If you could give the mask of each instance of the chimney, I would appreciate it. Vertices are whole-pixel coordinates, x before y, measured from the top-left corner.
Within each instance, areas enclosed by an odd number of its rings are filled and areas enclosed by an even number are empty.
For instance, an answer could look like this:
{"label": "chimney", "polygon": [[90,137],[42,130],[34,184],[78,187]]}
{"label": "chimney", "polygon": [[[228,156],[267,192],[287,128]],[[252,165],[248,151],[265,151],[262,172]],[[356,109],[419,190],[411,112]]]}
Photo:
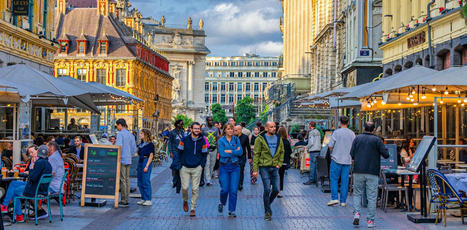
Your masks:
{"label": "chimney", "polygon": [[109,0],[98,0],[98,6],[97,4],[98,11],[98,15],[107,16],[109,16]]}
{"label": "chimney", "polygon": [[65,15],[66,14],[67,4],[67,0],[58,0],[57,3],[57,10],[56,8],[57,14]]}

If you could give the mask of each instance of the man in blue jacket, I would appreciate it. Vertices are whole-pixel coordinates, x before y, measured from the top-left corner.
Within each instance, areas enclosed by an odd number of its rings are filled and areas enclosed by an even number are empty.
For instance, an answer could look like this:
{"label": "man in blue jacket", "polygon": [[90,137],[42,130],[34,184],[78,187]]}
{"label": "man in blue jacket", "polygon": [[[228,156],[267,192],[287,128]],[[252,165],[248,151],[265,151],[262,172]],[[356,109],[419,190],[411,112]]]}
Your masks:
{"label": "man in blue jacket", "polygon": [[192,217],[196,216],[195,212],[198,196],[199,188],[199,184],[202,174],[202,168],[205,167],[208,150],[205,138],[201,133],[201,128],[200,123],[194,122],[191,127],[192,133],[188,136],[184,137],[180,142],[178,148],[179,152],[174,161],[178,164],[181,165],[180,174],[182,190],[183,204],[183,208],[185,212],[188,212],[188,193],[190,181],[192,179],[192,190],[191,207],[190,216]]}
{"label": "man in blue jacket", "polygon": [[179,149],[178,151],[178,146],[180,142],[185,136],[184,125],[183,121],[180,119],[175,121],[174,126],[175,124],[175,128],[169,133],[169,141],[168,145],[169,147],[170,157],[173,159],[170,167],[172,170],[172,174],[173,178],[172,183],[173,183],[173,187],[176,187],[176,193],[180,193],[181,188],[181,184],[180,173],[181,166],[176,160],[176,156],[178,155]]}

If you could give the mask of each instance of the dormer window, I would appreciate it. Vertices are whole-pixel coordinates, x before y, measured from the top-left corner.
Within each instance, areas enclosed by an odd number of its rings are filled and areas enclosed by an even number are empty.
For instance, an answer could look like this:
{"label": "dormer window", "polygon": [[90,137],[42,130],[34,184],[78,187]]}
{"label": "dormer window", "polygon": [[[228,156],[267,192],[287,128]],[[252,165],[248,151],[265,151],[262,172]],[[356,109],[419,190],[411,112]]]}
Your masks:
{"label": "dormer window", "polygon": [[65,32],[63,32],[59,38],[58,40],[59,44],[59,53],[62,54],[67,54],[69,50],[70,44],[70,40]]}
{"label": "dormer window", "polygon": [[84,33],[84,28],[82,28],[82,31],[78,39],[77,40],[77,44],[78,54],[86,55],[87,46],[87,42],[88,42],[86,35]]}
{"label": "dormer window", "polygon": [[64,53],[66,54],[68,50],[68,42],[64,41],[60,42],[60,53]]}
{"label": "dormer window", "polygon": [[110,40],[104,30],[103,32],[99,38],[98,41],[98,46],[99,54],[104,55],[108,54],[110,42]]}
{"label": "dormer window", "polygon": [[81,54],[85,54],[86,50],[86,43],[84,42],[79,42],[78,45],[78,53]]}
{"label": "dormer window", "polygon": [[99,53],[102,54],[107,54],[107,42],[100,42],[99,45]]}

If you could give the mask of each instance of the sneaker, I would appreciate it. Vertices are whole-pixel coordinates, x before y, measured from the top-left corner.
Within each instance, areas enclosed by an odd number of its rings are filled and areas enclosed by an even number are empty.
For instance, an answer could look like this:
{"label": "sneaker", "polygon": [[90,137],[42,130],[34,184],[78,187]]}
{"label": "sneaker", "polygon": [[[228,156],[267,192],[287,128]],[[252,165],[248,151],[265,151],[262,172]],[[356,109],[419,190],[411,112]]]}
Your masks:
{"label": "sneaker", "polygon": [[128,202],[119,202],[118,206],[124,208],[125,208],[129,206]]}
{"label": "sneaker", "polygon": [[191,210],[190,213],[190,217],[195,217],[196,216],[195,211],[196,210]]}
{"label": "sneaker", "polygon": [[189,207],[188,206],[188,202],[187,201],[183,201],[183,210],[186,212],[188,212]]}
{"label": "sneaker", "polygon": [[241,184],[238,188],[239,191],[242,191],[243,190],[243,186]]}
{"label": "sneaker", "polygon": [[37,218],[38,220],[47,218],[48,217],[48,213],[44,210],[43,209],[39,209],[37,212]]}
{"label": "sneaker", "polygon": [[218,204],[218,212],[221,213],[223,212],[223,205],[222,204]]}
{"label": "sneaker", "polygon": [[316,182],[308,181],[303,183],[305,185],[311,185],[315,183]]}
{"label": "sneaker", "polygon": [[271,213],[267,213],[269,212],[265,213],[265,218],[263,218],[267,221],[271,221],[272,219],[271,215],[272,217]]}
{"label": "sneaker", "polygon": [[367,224],[368,228],[375,228],[375,224],[374,220],[368,220]]}
{"label": "sneaker", "polygon": [[151,200],[147,200],[143,202],[142,205],[145,206],[152,206],[152,201]]}
{"label": "sneaker", "polygon": [[346,203],[340,203],[341,208],[342,207],[346,207]]}
{"label": "sneaker", "polygon": [[24,215],[17,215],[15,221],[15,222],[20,223],[21,223],[25,222],[24,217]]}
{"label": "sneaker", "polygon": [[332,200],[326,204],[329,206],[333,206],[340,203],[339,202],[338,200]]}
{"label": "sneaker", "polygon": [[355,213],[354,216],[353,225],[357,225],[355,226],[359,225],[360,214],[359,213]]}
{"label": "sneaker", "polygon": [[136,203],[139,205],[143,205],[143,204],[145,201],[146,200],[141,200]]}
{"label": "sneaker", "polygon": [[229,212],[228,216],[229,214],[229,217],[236,218],[237,217],[235,213],[236,212]]}
{"label": "sneaker", "polygon": [[8,206],[1,205],[0,207],[1,211],[1,213],[8,213]]}
{"label": "sneaker", "polygon": [[207,186],[211,186],[213,184],[211,182],[207,182],[206,185]]}

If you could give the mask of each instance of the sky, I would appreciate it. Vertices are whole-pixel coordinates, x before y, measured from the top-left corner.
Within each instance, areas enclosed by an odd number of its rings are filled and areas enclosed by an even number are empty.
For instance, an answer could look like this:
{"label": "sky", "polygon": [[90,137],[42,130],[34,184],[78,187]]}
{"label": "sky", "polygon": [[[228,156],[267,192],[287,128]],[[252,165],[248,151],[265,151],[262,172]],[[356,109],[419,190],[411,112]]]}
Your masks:
{"label": "sky", "polygon": [[198,27],[199,19],[203,18],[205,27],[205,31],[207,35],[206,42],[207,47],[211,50],[210,56],[237,56],[246,53],[255,53],[262,56],[279,56],[282,51],[282,36],[279,26],[280,18],[282,14],[279,0],[130,0],[132,6],[136,8],[146,17],[150,16],[159,21],[163,14],[166,19],[166,27],[186,27],[186,23],[189,16],[192,17],[194,27]]}

